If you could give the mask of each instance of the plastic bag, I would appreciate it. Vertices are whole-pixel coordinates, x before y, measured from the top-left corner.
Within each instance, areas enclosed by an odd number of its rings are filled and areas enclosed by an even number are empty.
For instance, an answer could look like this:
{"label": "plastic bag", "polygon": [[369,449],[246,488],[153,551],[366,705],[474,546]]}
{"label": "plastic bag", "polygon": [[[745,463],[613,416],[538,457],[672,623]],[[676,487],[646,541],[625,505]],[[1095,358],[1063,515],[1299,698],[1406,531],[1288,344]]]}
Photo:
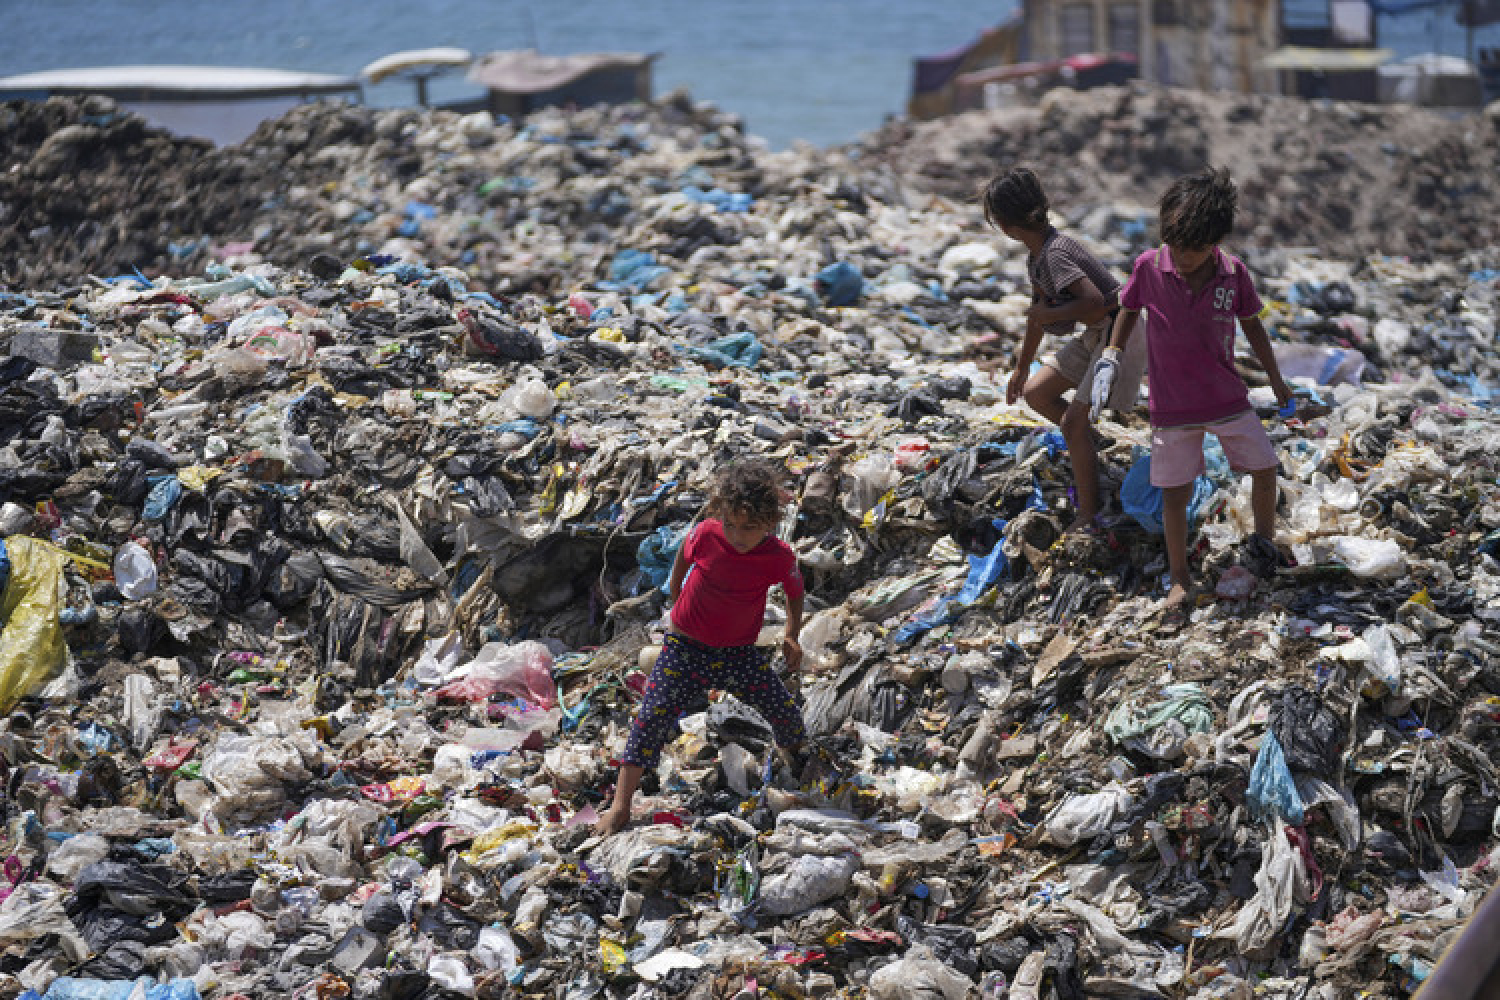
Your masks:
{"label": "plastic bag", "polygon": [[965,1000],[972,995],[973,981],[934,958],[925,947],[913,948],[904,958],[880,968],[869,980],[869,996],[874,1000]]}
{"label": "plastic bag", "polygon": [[495,923],[483,928],[473,952],[475,958],[486,970],[497,970],[508,976],[519,967],[519,951],[514,941],[505,928]]}
{"label": "plastic bag", "polygon": [[1295,902],[1307,899],[1308,881],[1306,869],[1300,853],[1288,840],[1284,824],[1277,818],[1263,850],[1261,867],[1253,879],[1258,894],[1242,908],[1232,924],[1213,933],[1213,938],[1234,940],[1242,952],[1256,951],[1272,941],[1282,930]]}
{"label": "plastic bag", "polygon": [[1266,732],[1250,776],[1246,799],[1252,817],[1259,819],[1275,814],[1294,825],[1301,825],[1305,808],[1285,758],[1281,744],[1274,732]]}
{"label": "plastic bag", "polygon": [[1322,701],[1316,694],[1298,686],[1290,686],[1282,690],[1270,710],[1268,725],[1281,744],[1289,768],[1329,780],[1336,774],[1340,751],[1344,741],[1344,727],[1342,721]]}
{"label": "plastic bag", "polygon": [[756,336],[749,332],[741,332],[716,339],[707,345],[700,347],[689,347],[687,353],[696,360],[718,367],[753,368],[764,354],[764,349]]}
{"label": "plastic bag", "polygon": [[142,546],[132,541],[120,546],[116,551],[113,561],[113,568],[116,585],[122,595],[129,600],[137,600],[155,592],[158,586],[158,572],[149,552]]}
{"label": "plastic bag", "polygon": [[199,1000],[200,995],[195,981],[191,979],[177,979],[158,984],[154,978],[142,977],[136,980],[110,980],[61,977],[52,981],[45,995],[45,1000],[138,1000]]}
{"label": "plastic bag", "polygon": [[70,882],[75,878],[82,869],[107,857],[110,846],[105,838],[96,834],[81,834],[67,838],[49,856],[47,860],[48,871]]}
{"label": "plastic bag", "polygon": [[666,594],[671,570],[678,551],[690,530],[690,526],[677,529],[661,525],[643,539],[637,549],[637,563],[653,587],[658,587]]}
{"label": "plastic bag", "polygon": [[1273,347],[1282,376],[1287,379],[1299,378],[1312,380],[1319,385],[1330,386],[1342,383],[1359,386],[1366,363],[1364,355],[1353,349],[1297,343],[1277,344]]}
{"label": "plastic bag", "polygon": [[786,873],[765,877],[762,881],[759,895],[760,911],[772,916],[786,916],[804,911],[835,897],[843,895],[860,866],[859,858],[854,855],[824,857],[807,855],[797,858]]}
{"label": "plastic bag", "polygon": [[464,669],[464,677],[435,691],[435,696],[444,699],[475,702],[485,700],[497,693],[509,694],[548,709],[557,707],[556,688],[551,673],[553,662],[550,651],[539,642],[525,641],[513,645],[497,642],[487,643]]}
{"label": "plastic bag", "polygon": [[1333,539],[1333,555],[1360,579],[1392,579],[1402,576],[1406,571],[1406,558],[1399,545],[1394,540],[1362,538],[1355,536],[1339,536]]}
{"label": "plastic bag", "polygon": [[416,572],[429,580],[443,584],[447,584],[448,576],[441,563],[431,550],[401,504],[392,502],[400,527],[400,551],[403,561]]}
{"label": "plastic bag", "polygon": [[1361,687],[1369,697],[1399,696],[1402,688],[1402,670],[1399,656],[1386,625],[1369,627],[1360,637],[1369,652],[1366,662],[1365,671],[1369,681]]}
{"label": "plastic bag", "polygon": [[0,599],[0,687],[0,713],[8,713],[19,699],[33,691],[63,665],[68,654],[59,617],[61,607],[60,586],[67,557],[61,550],[45,542],[26,536],[13,536],[5,541],[11,565],[11,576]]}
{"label": "plastic bag", "polygon": [[855,463],[848,468],[848,473],[854,480],[852,487],[845,494],[844,506],[853,514],[861,516],[873,508],[883,495],[900,483],[902,477],[890,455],[872,455]]}
{"label": "plastic bag", "polygon": [[862,295],[864,287],[864,279],[858,268],[846,261],[841,260],[819,271],[815,279],[815,286],[827,306],[836,308],[853,305]]}
{"label": "plastic bag", "polygon": [[538,379],[528,379],[520,382],[505,391],[501,397],[502,404],[508,406],[524,417],[539,419],[550,418],[557,405],[557,397],[547,385]]}
{"label": "plastic bag", "polygon": [[1099,792],[1072,796],[1058,805],[1042,824],[1052,842],[1059,847],[1069,847],[1083,840],[1092,838],[1108,830],[1118,816],[1128,808],[1131,802],[1131,795],[1125,787],[1117,782],[1112,782]]}
{"label": "plastic bag", "polygon": [[[1145,529],[1155,534],[1165,533],[1162,516],[1164,501],[1163,491],[1150,483],[1151,456],[1148,451],[1136,459],[1121,486],[1120,497],[1123,510],[1133,518]],[[1206,475],[1200,475],[1194,482],[1187,509],[1189,527],[1196,523],[1205,503],[1215,490],[1215,485]]]}

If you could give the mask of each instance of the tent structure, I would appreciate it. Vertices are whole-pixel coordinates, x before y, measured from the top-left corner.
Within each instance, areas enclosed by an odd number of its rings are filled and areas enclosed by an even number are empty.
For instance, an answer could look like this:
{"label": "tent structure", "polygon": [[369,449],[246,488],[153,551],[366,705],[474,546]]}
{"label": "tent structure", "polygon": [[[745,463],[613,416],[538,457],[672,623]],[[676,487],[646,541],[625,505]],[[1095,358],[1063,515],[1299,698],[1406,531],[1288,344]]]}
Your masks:
{"label": "tent structure", "polygon": [[485,87],[489,94],[489,108],[493,113],[516,115],[547,105],[615,103],[651,99],[651,66],[658,57],[657,53],[590,53],[567,55],[547,55],[529,49],[490,52],[474,61],[467,75],[468,79]]}

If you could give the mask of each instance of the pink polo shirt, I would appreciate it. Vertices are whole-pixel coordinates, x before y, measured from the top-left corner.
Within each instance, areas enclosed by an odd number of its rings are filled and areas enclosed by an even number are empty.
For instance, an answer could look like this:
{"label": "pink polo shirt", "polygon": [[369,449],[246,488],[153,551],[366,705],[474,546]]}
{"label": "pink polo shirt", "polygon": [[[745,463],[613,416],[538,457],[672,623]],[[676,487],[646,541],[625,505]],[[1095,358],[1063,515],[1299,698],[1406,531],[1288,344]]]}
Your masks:
{"label": "pink polo shirt", "polygon": [[1256,316],[1263,308],[1247,268],[1239,259],[1215,247],[1216,272],[1197,293],[1191,292],[1184,278],[1178,272],[1166,245],[1138,256],[1131,276],[1119,296],[1122,308],[1146,313],[1151,423],[1155,426],[1169,427],[1209,423],[1249,410],[1248,389],[1234,367],[1234,341],[1238,319]]}

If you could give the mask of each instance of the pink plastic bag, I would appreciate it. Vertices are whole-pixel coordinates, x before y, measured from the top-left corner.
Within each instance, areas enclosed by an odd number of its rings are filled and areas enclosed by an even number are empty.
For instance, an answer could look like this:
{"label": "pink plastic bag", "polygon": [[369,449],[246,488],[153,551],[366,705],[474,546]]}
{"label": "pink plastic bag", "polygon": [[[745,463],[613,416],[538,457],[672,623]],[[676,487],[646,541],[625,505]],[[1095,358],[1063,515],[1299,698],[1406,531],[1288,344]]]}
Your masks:
{"label": "pink plastic bag", "polygon": [[510,645],[498,642],[487,643],[467,666],[465,676],[436,690],[434,694],[441,699],[473,702],[482,701],[498,693],[508,694],[547,709],[557,707],[556,688],[551,673],[553,659],[546,646],[533,640]]}

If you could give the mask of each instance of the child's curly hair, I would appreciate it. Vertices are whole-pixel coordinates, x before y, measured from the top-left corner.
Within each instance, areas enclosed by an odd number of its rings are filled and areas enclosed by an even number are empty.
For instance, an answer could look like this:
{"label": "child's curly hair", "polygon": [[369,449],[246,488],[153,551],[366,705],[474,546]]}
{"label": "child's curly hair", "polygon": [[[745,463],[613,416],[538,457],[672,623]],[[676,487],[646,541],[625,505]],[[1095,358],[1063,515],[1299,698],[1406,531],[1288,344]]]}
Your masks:
{"label": "child's curly hair", "polygon": [[1049,202],[1034,171],[1026,167],[1016,167],[989,180],[981,195],[985,220],[992,226],[1008,225],[1031,230],[1045,230],[1048,225]]}
{"label": "child's curly hair", "polygon": [[709,516],[722,517],[727,514],[740,514],[746,516],[759,525],[774,528],[781,518],[781,502],[780,477],[775,466],[768,461],[757,459],[738,459],[715,475],[707,506]]}
{"label": "child's curly hair", "polygon": [[1218,244],[1233,231],[1237,206],[1237,189],[1227,168],[1209,168],[1180,178],[1171,185],[1160,201],[1160,229],[1163,242],[1170,246],[1192,249],[1204,249]]}

